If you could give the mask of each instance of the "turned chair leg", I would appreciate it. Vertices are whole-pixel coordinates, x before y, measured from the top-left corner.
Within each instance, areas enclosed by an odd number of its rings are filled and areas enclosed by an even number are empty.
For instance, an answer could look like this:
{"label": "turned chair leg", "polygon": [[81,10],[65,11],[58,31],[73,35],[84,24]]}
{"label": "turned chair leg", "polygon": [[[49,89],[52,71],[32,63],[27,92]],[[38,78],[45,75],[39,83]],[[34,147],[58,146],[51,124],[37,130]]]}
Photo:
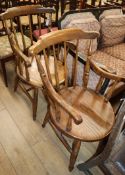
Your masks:
{"label": "turned chair leg", "polygon": [[48,122],[50,117],[50,114],[48,110],[46,114],[46,115],[42,124],[43,129],[44,128]]}
{"label": "turned chair leg", "polygon": [[72,145],[72,150],[70,158],[69,169],[69,171],[72,171],[74,167],[75,162],[78,155],[81,144],[81,141],[77,140],[74,140],[74,141]]}
{"label": "turned chair leg", "polygon": [[1,60],[1,66],[3,74],[3,76],[6,87],[8,87],[7,76],[5,64],[5,61]]}
{"label": "turned chair leg", "polygon": [[32,102],[33,110],[33,120],[36,120],[36,115],[38,102],[38,89],[36,88],[35,87],[34,91],[33,104]]}
{"label": "turned chair leg", "polygon": [[18,76],[15,77],[14,87],[14,91],[15,93],[18,87],[19,80]]}

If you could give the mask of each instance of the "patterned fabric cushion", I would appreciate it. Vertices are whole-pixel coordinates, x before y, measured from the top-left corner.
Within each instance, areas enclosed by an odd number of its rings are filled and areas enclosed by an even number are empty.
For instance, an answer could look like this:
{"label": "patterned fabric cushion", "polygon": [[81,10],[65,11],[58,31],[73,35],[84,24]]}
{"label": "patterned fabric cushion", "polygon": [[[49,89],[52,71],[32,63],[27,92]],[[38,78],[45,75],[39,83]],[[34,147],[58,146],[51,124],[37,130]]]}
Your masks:
{"label": "patterned fabric cushion", "polygon": [[102,51],[110,55],[116,57],[114,58],[120,59],[125,61],[125,43],[121,43],[123,44],[118,44],[111,47],[107,47],[101,50]]}
{"label": "patterned fabric cushion", "polygon": [[[29,25],[29,21],[28,16],[22,16],[21,19],[21,24],[24,26],[28,26]],[[33,22],[34,26],[36,24],[38,24],[38,20],[37,15],[33,15]],[[41,17],[41,23],[45,22],[44,21],[43,17],[42,19]]]}
{"label": "patterned fabric cushion", "polygon": [[[13,53],[9,42],[8,37],[6,34],[5,36],[1,36],[0,39],[0,59],[2,59],[12,56]],[[23,45],[22,40],[21,33],[17,33],[18,42],[21,49],[23,50]],[[31,44],[31,40],[26,36],[25,35],[26,47],[29,47]]]}
{"label": "patterned fabric cushion", "polygon": [[[0,23],[0,30],[3,30],[3,24],[1,20]],[[7,20],[7,26],[10,27],[11,25],[9,20]],[[13,26],[16,27],[17,26],[16,23],[13,22]]]}
{"label": "patterned fabric cushion", "polygon": [[123,14],[122,9],[111,9],[107,10],[103,11],[104,12],[100,15],[99,20],[101,20],[105,17],[111,15],[122,15]]}
{"label": "patterned fabric cushion", "polygon": [[109,70],[113,70],[116,74],[120,76],[125,77],[125,61],[124,61],[120,59],[118,59],[104,52],[100,51],[96,51],[90,58],[97,62],[98,63],[106,66]]}
{"label": "patterned fabric cushion", "polygon": [[[71,21],[66,27],[67,28],[77,28],[88,31],[95,31],[99,32],[100,28],[99,22],[95,19],[95,16],[94,18],[82,19],[76,19]],[[78,51],[82,53],[83,53],[84,57],[86,54],[86,53],[88,50],[90,42],[89,40],[84,40],[86,39],[82,40],[81,38],[79,45]],[[96,51],[97,47],[97,39],[94,39],[92,43],[91,49],[92,47],[92,52]]]}
{"label": "patterned fabric cushion", "polygon": [[61,26],[62,29],[66,27],[72,20],[79,19],[84,19],[91,18],[95,18],[93,14],[90,12],[86,12],[82,13],[83,12],[79,13],[76,13],[67,15],[63,21],[62,19]]}
{"label": "patterned fabric cushion", "polygon": [[[45,34],[49,33],[49,32],[48,28],[44,28],[46,29],[41,29],[41,35],[40,34],[38,29],[33,31],[33,34],[36,39],[40,38],[39,37]],[[53,27],[52,26],[51,31],[55,31],[59,29],[57,27]]]}
{"label": "patterned fabric cushion", "polygon": [[107,16],[100,21],[101,27],[101,47],[105,47],[112,46],[116,44],[122,43],[124,41],[125,35],[125,15],[110,15],[112,16]]}
{"label": "patterned fabric cushion", "polygon": [[[42,83],[38,69],[37,62],[36,64],[36,60],[34,57],[33,61],[31,57],[28,58],[32,60],[31,62],[31,66],[28,67],[28,70],[30,79],[30,83],[39,87],[43,86],[42,85]],[[55,57],[51,56],[50,55],[48,65],[49,67],[52,80],[53,85],[56,85],[55,72],[54,62],[54,58]],[[64,77],[64,66],[61,61],[58,61],[57,64],[57,71],[61,72],[59,74],[59,82],[62,83],[63,83],[65,78]],[[26,74],[25,67],[22,65],[23,76],[22,74],[21,76],[17,67],[17,72],[20,77],[25,81],[27,81],[26,78]],[[45,61],[45,60],[42,55],[40,60],[41,62],[41,63],[45,70],[46,70]]]}

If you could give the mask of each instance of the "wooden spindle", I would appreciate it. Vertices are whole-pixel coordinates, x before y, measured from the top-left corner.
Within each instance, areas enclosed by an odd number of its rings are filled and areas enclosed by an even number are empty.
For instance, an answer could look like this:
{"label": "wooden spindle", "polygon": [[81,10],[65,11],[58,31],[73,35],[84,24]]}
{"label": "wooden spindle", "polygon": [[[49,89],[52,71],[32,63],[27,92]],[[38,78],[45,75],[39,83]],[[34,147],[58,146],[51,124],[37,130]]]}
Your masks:
{"label": "wooden spindle", "polygon": [[66,42],[64,42],[64,65],[65,79],[65,87],[67,87],[68,83],[67,70],[67,55],[66,46]]}
{"label": "wooden spindle", "polygon": [[97,84],[95,92],[98,93],[99,93],[100,90],[104,81],[104,78],[102,77],[101,76]]}
{"label": "wooden spindle", "polygon": [[119,81],[115,81],[111,84],[113,85],[110,87],[105,95],[105,100],[108,101],[110,100],[108,99],[110,99],[115,88]]}
{"label": "wooden spindle", "polygon": [[73,86],[76,86],[77,74],[78,58],[78,50],[79,40],[77,40],[76,47],[76,52],[74,62],[73,76]]}
{"label": "wooden spindle", "polygon": [[57,60],[56,53],[55,45],[53,45],[53,49],[54,59],[54,68],[55,72],[56,86],[58,91],[60,89],[59,85],[59,81],[58,70],[58,64]]}
{"label": "wooden spindle", "polygon": [[48,62],[49,57],[46,53],[45,48],[43,51],[44,55],[45,63],[48,76],[49,79],[52,84],[52,81],[49,67],[49,60]]}
{"label": "wooden spindle", "polygon": [[32,16],[30,15],[28,15],[29,21],[29,29],[31,42],[31,45],[33,45],[33,40],[32,27],[32,18],[31,20]]}
{"label": "wooden spindle", "polygon": [[22,39],[23,46],[24,52],[26,49],[26,45],[24,37],[23,30],[21,22],[21,18],[19,16],[19,25]]}
{"label": "wooden spindle", "polygon": [[38,18],[38,24],[39,32],[39,36],[41,36],[41,17],[39,13]]}

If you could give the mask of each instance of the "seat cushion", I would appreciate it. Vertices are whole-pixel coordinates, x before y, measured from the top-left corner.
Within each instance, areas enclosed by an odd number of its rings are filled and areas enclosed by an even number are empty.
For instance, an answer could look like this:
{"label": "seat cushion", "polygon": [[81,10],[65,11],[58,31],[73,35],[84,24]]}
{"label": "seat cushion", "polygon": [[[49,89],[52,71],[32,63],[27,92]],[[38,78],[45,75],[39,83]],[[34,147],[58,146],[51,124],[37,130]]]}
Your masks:
{"label": "seat cushion", "polygon": [[94,15],[90,12],[86,12],[82,13],[84,12],[79,13],[81,12],[67,15],[66,16],[61,22],[61,27],[62,29],[66,27],[72,20],[81,19],[94,18]]}
{"label": "seat cushion", "polygon": [[125,15],[109,15],[111,16],[107,16],[100,21],[101,27],[101,41],[100,46],[103,47],[107,47],[112,46],[116,44],[119,44],[123,42],[125,38]]}
{"label": "seat cushion", "polygon": [[52,122],[57,126],[57,128],[67,135],[71,137],[76,138],[80,140],[89,142],[90,141],[95,141],[99,140],[103,138],[109,134],[113,126],[115,118],[113,110],[109,102],[105,102],[104,98],[102,96],[98,96],[94,91],[90,90],[84,90],[83,87],[75,86],[77,87],[74,87],[66,88],[60,91],[61,96],[65,99],[65,101],[76,109],[80,111],[81,113],[82,120],[83,120],[81,124],[77,125],[75,124],[73,120],[72,121],[72,127],[71,131],[67,131],[66,128],[69,116],[61,107],[58,107],[58,111],[60,111],[60,121],[57,121],[56,118],[55,108],[52,106],[50,107],[51,117]]}
{"label": "seat cushion", "polygon": [[[33,36],[37,39],[39,39],[39,37],[50,32],[48,28],[44,28],[46,29],[41,29],[41,34],[40,31],[38,29],[33,31]],[[53,27],[52,29],[51,27],[51,31],[55,31],[59,29],[57,27]]]}
{"label": "seat cushion", "polygon": [[[69,23],[65,28],[76,28],[80,29],[84,31],[94,31],[99,32],[100,30],[100,25],[96,18],[94,16],[93,18],[81,19],[75,19],[70,22]],[[79,44],[78,51],[84,54],[84,58],[87,53],[90,45],[90,44],[89,40],[81,39],[80,41],[79,39]],[[91,51],[93,52],[97,50],[97,39],[93,39],[91,46]]]}
{"label": "seat cushion", "polygon": [[120,59],[118,59],[104,52],[100,51],[96,51],[93,55],[92,53],[92,56],[89,57],[97,62],[97,63],[105,65],[106,67],[112,70],[113,70],[113,72],[117,73],[115,74],[121,77],[125,78],[125,61]]}
{"label": "seat cushion", "polygon": [[123,13],[121,8],[117,9],[112,9],[104,10],[100,16],[99,15],[99,20],[101,20],[107,16],[112,15],[122,15]]}
{"label": "seat cushion", "polygon": [[[0,39],[0,59],[3,59],[9,57],[13,55],[13,51],[12,50],[9,42],[8,37],[6,34],[5,36],[1,36]],[[17,37],[19,45],[21,49],[22,51],[23,49],[23,45],[22,40],[21,33],[17,33]],[[26,45],[27,49],[31,44],[31,42],[30,37],[29,39],[26,35],[25,37]]]}
{"label": "seat cushion", "polygon": [[[3,30],[3,24],[1,20],[0,23],[0,30]],[[10,20],[7,20],[7,26],[10,27],[11,27]],[[13,26],[16,27],[17,25],[17,24],[13,22]]]}
{"label": "seat cushion", "polygon": [[118,44],[110,47],[107,47],[101,50],[102,51],[118,59],[120,59],[124,61],[125,61],[125,43],[120,43],[122,44]]}
{"label": "seat cushion", "polygon": [[[30,67],[28,69],[30,79],[28,82],[26,79],[26,74],[24,65],[22,65],[23,70],[23,74],[21,76],[20,74],[18,69],[17,68],[17,73],[20,78],[24,81],[29,83],[30,84],[34,86],[41,87],[42,87],[42,81],[40,75],[38,71],[37,62],[36,64],[36,59],[34,58],[32,62]],[[54,57],[50,56],[49,59],[49,65],[51,77],[52,78],[52,82],[54,86],[56,85],[55,72],[54,61]],[[64,67],[62,62],[60,61],[58,61],[57,66],[58,64],[57,69],[58,73],[59,71],[59,83],[63,83],[65,78],[63,77],[65,77],[64,74]],[[43,57],[41,57],[41,63],[45,69],[46,70],[45,62]]]}

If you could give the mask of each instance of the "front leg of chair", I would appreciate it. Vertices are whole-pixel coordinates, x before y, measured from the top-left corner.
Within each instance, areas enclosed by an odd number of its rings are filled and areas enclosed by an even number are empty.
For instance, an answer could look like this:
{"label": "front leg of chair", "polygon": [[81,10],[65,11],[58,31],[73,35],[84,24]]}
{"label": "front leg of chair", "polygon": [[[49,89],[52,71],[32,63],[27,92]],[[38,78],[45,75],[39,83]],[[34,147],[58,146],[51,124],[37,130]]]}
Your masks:
{"label": "front leg of chair", "polygon": [[15,93],[18,87],[19,81],[19,80],[18,76],[15,77],[14,87],[14,91]]}
{"label": "front leg of chair", "polygon": [[36,114],[37,110],[38,98],[38,88],[35,88],[34,91],[34,95],[32,104],[33,108],[33,120],[36,120]]}
{"label": "front leg of chair", "polygon": [[[50,117],[50,113],[49,110],[47,110],[47,112],[43,122],[43,120],[42,127],[44,128],[48,122]],[[48,108],[47,108],[48,109]]]}
{"label": "front leg of chair", "polygon": [[73,144],[72,145],[72,151],[70,157],[69,170],[70,171],[72,171],[74,167],[75,162],[78,155],[81,144],[81,141],[77,140],[74,140]]}

